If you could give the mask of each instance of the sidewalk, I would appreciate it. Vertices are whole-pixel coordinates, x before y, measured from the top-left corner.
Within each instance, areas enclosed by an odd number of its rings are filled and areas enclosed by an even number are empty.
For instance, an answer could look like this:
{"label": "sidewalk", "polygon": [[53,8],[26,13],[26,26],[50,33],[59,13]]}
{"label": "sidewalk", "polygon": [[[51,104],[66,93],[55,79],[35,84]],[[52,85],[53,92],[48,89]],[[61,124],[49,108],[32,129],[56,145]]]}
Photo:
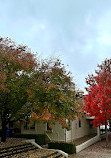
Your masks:
{"label": "sidewalk", "polygon": [[92,138],[96,136],[96,134],[94,135],[88,135],[81,138],[79,138],[73,141],[73,142],[76,146],[81,144]]}
{"label": "sidewalk", "polygon": [[79,153],[70,155],[71,158],[111,158],[111,134],[109,137],[108,147],[106,149],[105,145],[106,147],[106,141],[104,140],[98,142],[85,149],[80,152]]}

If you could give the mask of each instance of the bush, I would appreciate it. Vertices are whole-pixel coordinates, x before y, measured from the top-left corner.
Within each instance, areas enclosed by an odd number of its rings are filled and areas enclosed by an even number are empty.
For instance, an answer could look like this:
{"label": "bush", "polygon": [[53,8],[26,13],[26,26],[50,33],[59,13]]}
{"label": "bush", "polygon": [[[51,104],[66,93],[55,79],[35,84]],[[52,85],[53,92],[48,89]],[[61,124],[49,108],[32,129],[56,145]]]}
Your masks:
{"label": "bush", "polygon": [[44,145],[45,144],[45,140],[46,136],[45,134],[16,134],[14,135],[13,136],[13,137],[18,138],[22,138],[35,139],[35,142],[40,145]]}
{"label": "bush", "polygon": [[69,154],[77,153],[76,152],[76,148],[75,144],[69,143],[53,142],[49,142],[51,143],[48,143],[48,148],[51,149],[58,149],[63,151]]}

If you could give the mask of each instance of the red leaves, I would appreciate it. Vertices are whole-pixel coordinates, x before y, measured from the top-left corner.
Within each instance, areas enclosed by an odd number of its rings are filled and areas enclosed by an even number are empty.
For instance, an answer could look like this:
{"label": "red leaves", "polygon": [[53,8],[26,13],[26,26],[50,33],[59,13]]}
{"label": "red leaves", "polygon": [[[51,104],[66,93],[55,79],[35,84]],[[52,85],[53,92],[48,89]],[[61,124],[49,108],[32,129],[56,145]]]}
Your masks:
{"label": "red leaves", "polygon": [[47,121],[51,118],[51,114],[47,111],[49,110],[45,110],[43,111],[42,111],[41,115],[37,115],[36,113],[32,111],[31,115],[32,117],[32,119],[40,121]]}
{"label": "red leaves", "polygon": [[106,121],[111,119],[111,60],[108,59],[107,61],[106,59],[102,65],[99,65],[100,70],[95,72],[98,75],[94,76],[92,75],[87,78],[87,83],[89,86],[90,87],[86,89],[88,92],[88,96],[87,94],[84,98],[85,105],[84,106],[84,110],[86,110],[87,114],[88,112],[90,116],[95,116],[95,118],[93,122],[94,125],[97,126],[102,125],[100,124],[105,124]]}

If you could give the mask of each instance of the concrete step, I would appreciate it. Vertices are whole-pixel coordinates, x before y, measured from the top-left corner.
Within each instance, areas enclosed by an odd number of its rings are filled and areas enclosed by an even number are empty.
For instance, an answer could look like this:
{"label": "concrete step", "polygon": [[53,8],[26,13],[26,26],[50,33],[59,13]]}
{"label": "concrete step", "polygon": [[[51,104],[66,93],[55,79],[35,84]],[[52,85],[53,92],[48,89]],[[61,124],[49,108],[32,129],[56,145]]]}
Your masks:
{"label": "concrete step", "polygon": [[21,152],[26,152],[32,150],[39,149],[30,143],[26,143],[24,144],[23,144],[15,146],[8,147],[4,148],[0,148],[0,157],[3,157],[12,156],[16,154],[23,153]]}
{"label": "concrete step", "polygon": [[60,158],[60,157],[64,158],[64,156],[57,151],[54,152],[50,154],[48,154],[44,156],[38,157],[41,158]]}

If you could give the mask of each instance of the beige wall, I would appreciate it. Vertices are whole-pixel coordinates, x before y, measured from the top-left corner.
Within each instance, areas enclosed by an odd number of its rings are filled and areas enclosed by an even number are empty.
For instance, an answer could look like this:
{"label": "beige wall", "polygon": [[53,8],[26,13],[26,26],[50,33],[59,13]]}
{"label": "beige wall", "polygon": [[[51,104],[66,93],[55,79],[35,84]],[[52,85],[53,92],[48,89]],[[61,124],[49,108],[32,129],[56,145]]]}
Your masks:
{"label": "beige wall", "polygon": [[76,139],[82,137],[86,135],[97,133],[97,128],[90,127],[90,125],[89,120],[86,120],[85,116],[83,116],[80,118],[81,122],[81,127],[79,127],[79,119],[77,116],[76,118],[73,122],[73,130],[74,128],[72,135],[73,135],[73,139]]}
{"label": "beige wall", "polygon": [[66,129],[66,142],[72,141],[71,140],[71,130],[67,131]]}
{"label": "beige wall", "polygon": [[47,136],[48,135],[51,140],[56,141],[65,141],[65,134],[64,130],[60,124],[58,123],[56,123],[56,124],[52,126],[52,132],[48,132],[46,131]]}
{"label": "beige wall", "polygon": [[52,131],[47,131],[47,127],[46,124],[41,123],[40,125],[35,124],[35,129],[24,129],[24,124],[22,121],[21,126],[21,133],[24,134],[45,134],[53,141],[65,141],[66,139],[66,142],[70,142],[72,137],[72,140],[83,137],[83,136],[95,133],[97,133],[97,128],[90,127],[89,120],[86,120],[85,116],[84,116],[82,117],[81,118],[81,127],[79,127],[79,119],[77,116],[76,118],[71,124],[72,128],[73,129],[68,131],[64,129],[63,129],[61,125],[58,123],[56,123],[56,124],[52,126]]}
{"label": "beige wall", "polygon": [[24,129],[24,122],[21,122],[21,133],[24,134],[44,134],[48,135],[49,138],[54,141],[64,141],[65,137],[64,133],[64,129],[62,129],[61,125],[57,123],[56,124],[52,126],[52,131],[47,131],[47,125],[42,123],[39,125],[36,124],[35,127],[35,129]]}
{"label": "beige wall", "polygon": [[44,134],[45,133],[46,125],[42,123],[39,125],[35,124],[35,129],[24,129],[24,122],[21,122],[21,134]]}

